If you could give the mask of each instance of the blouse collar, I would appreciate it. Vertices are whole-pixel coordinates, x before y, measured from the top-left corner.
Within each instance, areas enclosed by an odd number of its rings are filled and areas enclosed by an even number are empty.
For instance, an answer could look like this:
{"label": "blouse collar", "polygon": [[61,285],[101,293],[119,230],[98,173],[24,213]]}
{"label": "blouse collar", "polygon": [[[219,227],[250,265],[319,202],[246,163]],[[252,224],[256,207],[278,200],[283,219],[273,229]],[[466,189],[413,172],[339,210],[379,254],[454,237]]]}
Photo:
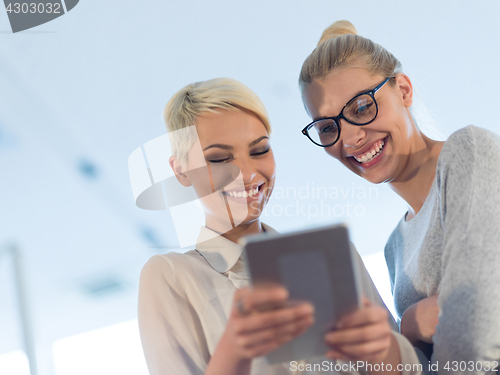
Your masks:
{"label": "blouse collar", "polygon": [[[197,240],[196,249],[217,272],[224,273],[228,272],[236,263],[240,257],[243,251],[243,247],[218,234],[212,230],[204,226],[201,229]],[[276,233],[275,229],[263,223],[261,224],[266,233]]]}

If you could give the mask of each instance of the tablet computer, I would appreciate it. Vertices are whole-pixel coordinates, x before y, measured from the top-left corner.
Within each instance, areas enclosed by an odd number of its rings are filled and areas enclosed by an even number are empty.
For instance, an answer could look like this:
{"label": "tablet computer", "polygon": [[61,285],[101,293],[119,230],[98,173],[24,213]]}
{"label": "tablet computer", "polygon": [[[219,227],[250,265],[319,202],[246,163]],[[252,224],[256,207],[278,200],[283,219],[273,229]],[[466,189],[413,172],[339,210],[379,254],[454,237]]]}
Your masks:
{"label": "tablet computer", "polygon": [[288,290],[290,302],[308,301],[315,306],[315,323],[303,334],[267,355],[267,360],[270,364],[294,361],[324,355],[328,349],[324,342],[324,336],[342,315],[361,306],[360,281],[348,234],[346,225],[335,225],[285,234],[262,234],[245,237],[242,241],[245,251],[246,263],[251,279],[252,286],[256,288],[274,284],[282,285]]}

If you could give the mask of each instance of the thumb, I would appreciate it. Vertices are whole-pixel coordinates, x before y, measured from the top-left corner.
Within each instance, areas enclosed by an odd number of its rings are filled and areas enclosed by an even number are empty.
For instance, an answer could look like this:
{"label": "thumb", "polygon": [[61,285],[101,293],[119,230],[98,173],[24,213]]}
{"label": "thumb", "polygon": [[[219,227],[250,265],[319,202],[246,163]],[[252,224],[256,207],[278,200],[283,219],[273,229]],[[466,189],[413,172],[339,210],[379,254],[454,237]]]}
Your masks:
{"label": "thumb", "polygon": [[371,301],[363,295],[362,298],[362,307],[369,307],[373,305],[373,302]]}

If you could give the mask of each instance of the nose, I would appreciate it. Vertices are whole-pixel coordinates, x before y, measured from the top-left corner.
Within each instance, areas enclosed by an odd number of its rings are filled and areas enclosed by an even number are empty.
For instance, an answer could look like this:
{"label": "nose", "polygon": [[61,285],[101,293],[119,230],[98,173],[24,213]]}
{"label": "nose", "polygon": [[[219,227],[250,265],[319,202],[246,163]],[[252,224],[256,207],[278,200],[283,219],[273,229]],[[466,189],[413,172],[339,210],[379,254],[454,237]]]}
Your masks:
{"label": "nose", "polygon": [[241,158],[237,159],[236,164],[240,169],[242,175],[243,181],[246,184],[252,181],[256,174],[256,168],[253,161],[249,158]]}
{"label": "nose", "polygon": [[343,120],[341,125],[342,125],[340,137],[345,148],[346,147],[357,147],[363,144],[363,141],[366,136],[366,132],[364,127],[352,124],[344,120]]}

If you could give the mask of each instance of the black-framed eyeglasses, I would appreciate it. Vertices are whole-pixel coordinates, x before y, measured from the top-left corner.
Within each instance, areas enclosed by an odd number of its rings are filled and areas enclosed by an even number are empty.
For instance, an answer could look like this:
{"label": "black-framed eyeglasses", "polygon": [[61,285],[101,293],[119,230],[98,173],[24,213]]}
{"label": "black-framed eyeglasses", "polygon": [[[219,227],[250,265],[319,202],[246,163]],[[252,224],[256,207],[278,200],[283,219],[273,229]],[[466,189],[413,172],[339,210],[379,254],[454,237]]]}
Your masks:
{"label": "black-framed eyeglasses", "polygon": [[343,119],[352,124],[360,126],[369,124],[374,121],[378,114],[378,106],[374,96],[376,92],[380,90],[390,79],[395,77],[389,77],[371,90],[362,93],[355,96],[345,104],[338,116],[323,118],[314,121],[307,125],[301,132],[306,136],[315,144],[321,147],[329,147],[336,143],[339,139],[341,130],[340,125],[340,119]]}

